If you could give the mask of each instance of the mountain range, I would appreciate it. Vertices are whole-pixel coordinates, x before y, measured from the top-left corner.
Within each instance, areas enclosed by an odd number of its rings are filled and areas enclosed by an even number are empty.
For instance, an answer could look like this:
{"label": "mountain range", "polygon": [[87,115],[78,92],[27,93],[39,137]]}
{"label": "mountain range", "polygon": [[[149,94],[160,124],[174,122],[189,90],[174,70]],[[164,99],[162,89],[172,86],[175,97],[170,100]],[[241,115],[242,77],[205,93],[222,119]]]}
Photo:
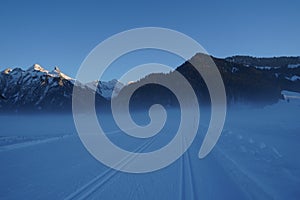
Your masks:
{"label": "mountain range", "polygon": [[[143,107],[158,103],[168,106],[178,106],[178,102],[174,95],[165,87],[154,84],[141,85],[146,82],[153,79],[170,80],[174,77],[174,71],[167,74],[151,74],[137,81],[127,85],[124,85],[115,79],[109,82],[97,81],[86,83],[81,83],[63,73],[57,66],[51,71],[46,70],[38,64],[36,64],[26,70],[20,68],[8,69],[3,70],[0,74],[0,112],[40,111],[67,112],[71,110],[73,88],[76,87],[84,92],[95,92],[96,103],[96,107],[109,107],[110,103],[110,98],[119,98],[118,95],[112,97],[112,92],[115,86],[117,92],[124,92],[137,84],[142,86],[133,94],[130,104],[134,107]],[[212,58],[219,70],[224,82],[228,104],[233,105],[239,103],[264,106],[275,103],[279,100],[283,98],[281,91],[285,90],[297,92],[300,92],[300,57],[285,57],[259,58],[247,56],[234,56],[225,58]],[[200,104],[205,105],[210,104],[210,100],[208,90],[201,76],[192,65],[191,60],[197,60],[201,66],[206,63],[201,63],[205,55],[199,53],[175,69],[183,75],[189,82],[193,88],[199,100]]]}
{"label": "mountain range", "polygon": [[96,81],[84,84],[80,84],[70,77],[61,72],[57,66],[51,71],[46,70],[38,64],[35,64],[26,70],[20,69],[22,68],[6,69],[0,73],[0,110],[4,111],[12,111],[16,112],[29,111],[69,111],[71,107],[73,87],[76,87],[85,92],[92,92],[96,91],[96,96],[97,102],[104,106],[108,101],[111,98],[112,92],[115,86],[117,87],[116,91],[120,90],[123,86],[123,84],[114,79],[108,82]]}

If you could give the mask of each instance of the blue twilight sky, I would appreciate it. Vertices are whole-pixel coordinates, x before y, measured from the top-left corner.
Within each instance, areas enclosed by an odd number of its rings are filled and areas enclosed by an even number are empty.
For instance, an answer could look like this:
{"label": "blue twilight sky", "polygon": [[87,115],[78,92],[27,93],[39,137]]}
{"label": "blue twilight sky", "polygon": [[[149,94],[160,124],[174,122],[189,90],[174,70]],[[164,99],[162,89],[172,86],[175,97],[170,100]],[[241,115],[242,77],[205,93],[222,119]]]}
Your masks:
{"label": "blue twilight sky", "polygon": [[[24,1],[0,0],[0,69],[19,66],[25,69],[35,63],[39,63],[45,68],[50,70],[55,66],[60,66],[61,70],[70,76],[74,76],[81,63],[90,51],[100,42],[114,34],[133,28],[149,26],[158,26],[173,29],[185,33],[196,40],[211,54],[218,57],[224,57],[237,54],[259,56],[300,55],[300,1],[256,0],[247,1],[237,0],[176,1],[92,1],[34,1],[28,0]],[[105,74],[104,79],[118,78],[121,74],[136,64],[141,64],[147,62],[158,62],[164,60],[170,65],[177,66],[183,61],[174,56],[163,53],[160,57],[156,51],[146,51],[132,56],[117,64],[114,69]]]}

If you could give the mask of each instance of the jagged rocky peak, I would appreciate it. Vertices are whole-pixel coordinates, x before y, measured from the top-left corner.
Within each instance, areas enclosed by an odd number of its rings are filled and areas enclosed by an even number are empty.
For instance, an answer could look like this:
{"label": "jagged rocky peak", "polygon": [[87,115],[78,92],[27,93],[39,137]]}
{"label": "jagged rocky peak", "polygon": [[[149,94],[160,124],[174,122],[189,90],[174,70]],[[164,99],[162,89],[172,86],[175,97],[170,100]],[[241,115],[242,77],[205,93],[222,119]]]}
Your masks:
{"label": "jagged rocky peak", "polygon": [[53,70],[49,73],[48,73],[49,75],[54,77],[58,77],[69,80],[73,80],[74,79],[70,77],[61,72],[61,71],[58,66],[55,66]]}
{"label": "jagged rocky peak", "polygon": [[48,73],[48,71],[46,70],[38,64],[34,64],[33,66],[28,69],[28,71],[38,71]]}
{"label": "jagged rocky peak", "polygon": [[[116,96],[119,92],[124,86],[124,84],[123,84],[116,79],[113,79],[107,82],[105,81],[98,81],[98,80],[87,83],[86,86],[102,95],[104,98],[109,99],[110,99]],[[114,94],[113,92],[114,90]]]}
{"label": "jagged rocky peak", "polygon": [[107,84],[113,86],[123,86],[123,84],[116,79],[113,79],[109,81],[108,80]]}
{"label": "jagged rocky peak", "polygon": [[3,72],[4,74],[8,74],[13,70],[11,68],[8,68],[4,70]]}
{"label": "jagged rocky peak", "polygon": [[61,73],[61,71],[58,66],[55,66],[54,68],[54,72]]}

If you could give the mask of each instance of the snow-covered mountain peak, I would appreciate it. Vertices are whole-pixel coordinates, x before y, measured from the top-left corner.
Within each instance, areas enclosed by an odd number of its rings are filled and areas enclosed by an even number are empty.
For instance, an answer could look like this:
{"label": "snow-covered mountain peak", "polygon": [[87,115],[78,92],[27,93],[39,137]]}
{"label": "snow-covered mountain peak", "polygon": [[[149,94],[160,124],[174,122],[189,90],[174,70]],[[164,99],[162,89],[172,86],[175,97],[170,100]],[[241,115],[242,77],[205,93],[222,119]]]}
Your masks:
{"label": "snow-covered mountain peak", "polygon": [[104,84],[108,87],[111,88],[115,87],[120,88],[122,88],[124,85],[116,79],[113,79],[107,82],[101,82]]}
{"label": "snow-covered mountain peak", "polygon": [[4,70],[3,72],[4,74],[8,74],[13,70],[11,68],[8,68]]}
{"label": "snow-covered mountain peak", "polygon": [[58,68],[60,67],[55,66],[54,69],[55,72],[60,73],[62,71]]}
{"label": "snow-covered mountain peak", "polygon": [[53,71],[52,71],[49,73],[47,74],[53,77],[58,77],[68,80],[74,80],[74,79],[68,76],[61,72],[62,71],[58,68],[60,67],[55,66]]}
{"label": "snow-covered mountain peak", "polygon": [[46,70],[38,64],[35,64],[26,71],[37,71],[47,73],[49,72]]}
{"label": "snow-covered mountain peak", "polygon": [[126,84],[129,85],[135,83],[137,81],[130,81]]}
{"label": "snow-covered mountain peak", "polygon": [[105,81],[95,81],[88,83],[87,84],[88,87],[93,90],[102,95],[104,98],[109,99],[113,98],[113,97],[117,96],[120,91],[124,86],[124,84],[123,84],[116,79],[113,79],[107,82]]}

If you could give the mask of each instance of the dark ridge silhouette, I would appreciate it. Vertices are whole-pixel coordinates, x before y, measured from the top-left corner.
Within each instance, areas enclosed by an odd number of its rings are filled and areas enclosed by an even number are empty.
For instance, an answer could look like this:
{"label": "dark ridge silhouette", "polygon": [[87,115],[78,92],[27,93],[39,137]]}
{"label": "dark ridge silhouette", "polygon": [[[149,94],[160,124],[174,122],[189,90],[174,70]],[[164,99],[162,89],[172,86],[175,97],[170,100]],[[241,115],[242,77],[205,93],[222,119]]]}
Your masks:
{"label": "dark ridge silhouette", "polygon": [[[288,68],[288,65],[297,64],[298,57],[286,60],[285,57],[280,58],[276,58],[272,61],[275,62],[279,59],[285,60],[285,66],[281,68],[277,68],[277,63],[272,69],[261,69],[254,66],[247,66],[234,60],[216,58],[212,57],[212,58],[219,70],[224,82],[227,96],[227,101],[229,106],[239,103],[262,106],[276,103],[280,99],[282,99],[281,90],[287,90],[300,92],[300,80],[293,81],[289,79],[293,76],[300,76],[300,67]],[[133,94],[131,101],[131,104],[137,107],[147,107],[155,102],[159,102],[167,106],[174,106],[178,105],[175,96],[168,92],[166,92],[166,88],[151,84],[143,85],[148,82],[156,82],[157,79],[163,80],[165,79],[171,81],[180,88],[180,84],[175,78],[174,80],[173,72],[166,74],[151,74],[140,80],[123,88],[123,92],[137,86],[133,85],[136,84],[143,86]],[[210,99],[207,87],[202,77],[188,60],[175,70],[179,72],[187,79],[193,88],[199,100],[200,104],[205,105],[210,105]],[[203,58],[203,54],[197,54],[191,59],[196,59],[199,63]],[[265,58],[269,60],[273,58]]]}

